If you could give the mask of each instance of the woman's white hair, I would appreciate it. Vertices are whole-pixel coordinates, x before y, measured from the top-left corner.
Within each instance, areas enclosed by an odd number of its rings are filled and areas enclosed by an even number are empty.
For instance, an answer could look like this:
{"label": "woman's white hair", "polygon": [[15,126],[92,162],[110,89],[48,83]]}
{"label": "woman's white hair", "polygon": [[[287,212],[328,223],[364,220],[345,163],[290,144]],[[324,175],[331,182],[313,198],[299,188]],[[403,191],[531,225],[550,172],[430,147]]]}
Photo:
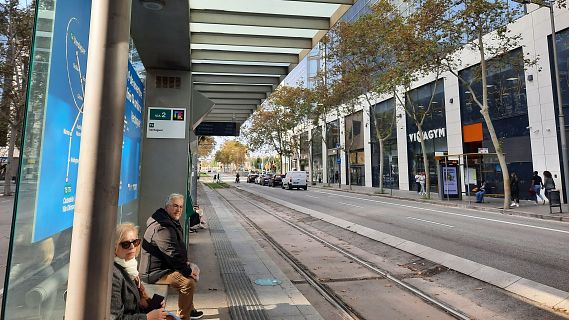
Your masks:
{"label": "woman's white hair", "polygon": [[180,194],[176,193],[173,193],[169,195],[165,203],[165,206],[167,206],[172,203],[172,200],[178,198],[184,200],[184,196]]}

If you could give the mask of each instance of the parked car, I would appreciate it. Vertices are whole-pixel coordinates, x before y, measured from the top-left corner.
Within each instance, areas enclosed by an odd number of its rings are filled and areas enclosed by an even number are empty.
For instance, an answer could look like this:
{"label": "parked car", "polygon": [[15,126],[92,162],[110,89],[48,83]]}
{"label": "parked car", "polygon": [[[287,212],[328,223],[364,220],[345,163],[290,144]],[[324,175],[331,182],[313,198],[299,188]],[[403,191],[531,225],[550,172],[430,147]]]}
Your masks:
{"label": "parked car", "polygon": [[283,174],[274,174],[269,180],[268,185],[271,187],[280,186],[278,185],[282,186],[282,182],[285,175]]}
{"label": "parked car", "polygon": [[257,173],[249,173],[247,176],[247,183],[254,183],[256,178],[259,176]]}
{"label": "parked car", "polygon": [[282,188],[286,188],[290,190],[294,188],[298,189],[302,188],[307,191],[308,180],[308,176],[306,171],[288,171],[282,181],[282,185],[281,186]]}
{"label": "parked car", "polygon": [[269,181],[271,177],[273,177],[274,174],[272,173],[267,173],[260,175],[259,180],[259,184],[264,186],[265,185],[269,186]]}

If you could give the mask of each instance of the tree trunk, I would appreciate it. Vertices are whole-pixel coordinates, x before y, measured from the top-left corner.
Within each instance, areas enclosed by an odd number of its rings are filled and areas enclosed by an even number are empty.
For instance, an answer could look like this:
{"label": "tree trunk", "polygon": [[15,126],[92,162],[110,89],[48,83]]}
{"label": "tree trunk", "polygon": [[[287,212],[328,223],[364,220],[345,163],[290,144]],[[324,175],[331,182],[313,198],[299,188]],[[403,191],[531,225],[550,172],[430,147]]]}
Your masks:
{"label": "tree trunk", "polygon": [[14,158],[13,156],[15,147],[16,139],[16,131],[13,126],[10,126],[10,130],[8,144],[8,151],[6,169],[5,173],[4,186],[4,196],[8,196],[12,195],[11,184],[12,186],[12,175]]}
{"label": "tree trunk", "polygon": [[502,148],[495,131],[491,118],[489,114],[488,106],[487,63],[485,57],[485,50],[484,43],[482,39],[482,32],[480,32],[478,38],[479,51],[481,59],[481,66],[483,101],[482,100],[483,105],[481,109],[481,113],[484,119],[497,155],[499,163],[501,167],[503,179],[504,197],[503,206],[504,210],[509,209],[511,191],[510,190],[509,172],[504,154]]}
{"label": "tree trunk", "polygon": [[506,161],[505,156],[502,150],[502,147],[498,139],[489,114],[488,109],[486,109],[481,111],[481,115],[482,114],[487,126],[493,144],[496,151],[496,153],[501,168],[503,180],[504,195],[503,208],[508,210],[510,203],[510,194],[511,196],[510,183],[509,172]]}
{"label": "tree trunk", "polygon": [[430,179],[429,168],[428,157],[426,151],[423,133],[422,125],[418,125],[418,134],[420,138],[420,142],[423,160],[423,168],[425,176],[425,186],[426,198],[430,200]]}

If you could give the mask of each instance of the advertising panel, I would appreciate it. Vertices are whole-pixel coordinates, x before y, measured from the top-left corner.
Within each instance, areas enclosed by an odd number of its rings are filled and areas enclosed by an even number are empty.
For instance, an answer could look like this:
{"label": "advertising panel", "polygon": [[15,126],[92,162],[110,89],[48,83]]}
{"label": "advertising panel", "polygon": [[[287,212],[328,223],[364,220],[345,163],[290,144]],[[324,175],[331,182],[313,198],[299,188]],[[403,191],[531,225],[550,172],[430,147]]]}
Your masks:
{"label": "advertising panel", "polygon": [[119,207],[138,198],[139,168],[140,158],[141,142],[142,110],[144,98],[144,85],[129,60],[128,68],[127,89],[125,109],[122,152],[121,169],[119,193]]}
{"label": "advertising panel", "polygon": [[444,194],[447,195],[458,195],[458,189],[457,168],[455,167],[443,167],[443,178]]}
{"label": "advertising panel", "polygon": [[39,177],[37,190],[32,241],[37,242],[70,227],[73,222],[73,216],[75,201],[82,117],[83,113],[90,17],[91,0],[58,0],[56,6],[52,43],[51,48],[52,52],[48,80],[47,100],[46,104],[42,137],[42,149],[40,158]]}

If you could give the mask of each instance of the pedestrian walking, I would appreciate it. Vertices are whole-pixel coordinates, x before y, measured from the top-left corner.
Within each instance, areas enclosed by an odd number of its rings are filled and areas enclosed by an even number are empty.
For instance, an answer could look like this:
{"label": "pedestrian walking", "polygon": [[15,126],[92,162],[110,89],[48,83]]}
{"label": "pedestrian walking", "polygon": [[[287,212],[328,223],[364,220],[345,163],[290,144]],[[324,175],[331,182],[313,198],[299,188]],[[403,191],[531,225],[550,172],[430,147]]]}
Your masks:
{"label": "pedestrian walking", "polygon": [[543,186],[545,190],[545,197],[549,200],[550,195],[549,197],[550,192],[556,188],[554,179],[553,178],[551,172],[547,171],[544,171],[543,173],[544,177]]}
{"label": "pedestrian walking", "polygon": [[511,207],[519,207],[519,179],[516,173],[512,171],[510,179],[510,186],[512,202],[510,206]]}
{"label": "pedestrian walking", "polygon": [[532,192],[535,193],[536,199],[535,198],[536,204],[539,204],[538,197],[543,201],[543,204],[545,204],[545,200],[541,194],[541,190],[543,187],[543,183],[542,178],[538,175],[538,171],[534,171],[534,174],[531,181],[531,186],[530,191],[534,191]]}
{"label": "pedestrian walking", "polygon": [[415,183],[417,191],[417,193],[420,193],[421,191],[420,179],[421,177],[420,173],[417,173],[415,176]]}

